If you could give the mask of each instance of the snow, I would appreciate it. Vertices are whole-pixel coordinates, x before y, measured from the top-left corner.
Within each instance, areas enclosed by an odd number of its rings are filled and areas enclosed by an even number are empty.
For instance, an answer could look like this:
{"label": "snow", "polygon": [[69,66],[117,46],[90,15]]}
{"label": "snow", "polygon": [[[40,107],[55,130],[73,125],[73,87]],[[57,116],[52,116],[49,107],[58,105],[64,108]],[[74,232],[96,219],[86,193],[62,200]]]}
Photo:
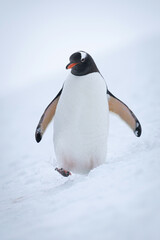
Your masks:
{"label": "snow", "polygon": [[[160,235],[160,163],[159,159],[160,153],[160,81],[160,2],[156,0],[115,1],[103,0],[97,1],[81,0],[81,4],[72,0],[68,1],[12,1],[8,0],[0,2],[0,28],[1,32],[0,45],[0,74],[1,78],[0,97],[0,124],[1,128],[0,153],[0,240],[7,240],[67,240],[80,239],[107,240],[160,240]],[[111,92],[129,106],[138,118],[142,126],[142,136],[138,139],[128,126],[115,115],[110,114],[110,122],[107,155],[106,163],[93,170],[87,175],[79,175],[73,174],[68,178],[64,178],[54,170],[57,165],[53,148],[53,122],[48,128],[41,142],[37,145],[34,135],[37,124],[45,108],[60,90],[68,73],[65,67],[69,60],[69,56],[80,49],[86,51],[92,56],[105,79],[108,87]]]}
{"label": "snow", "polygon": [[38,84],[40,79],[45,79],[49,76],[53,76],[58,70],[61,71],[61,67],[66,65],[69,56],[74,52],[81,50],[90,52],[94,59],[94,54],[98,54],[103,53],[105,48],[108,51],[118,48],[143,37],[143,36],[152,35],[160,31],[160,2],[157,0],[136,0],[132,1],[124,0],[93,0],[81,0],[80,5],[78,1],[70,0],[67,4],[65,0],[53,1],[36,0],[32,1],[6,0],[4,1],[0,0],[0,29],[1,33],[0,44],[0,72],[1,80],[0,95],[6,95],[6,92],[10,93],[18,88],[22,88],[30,83],[36,82]]}
{"label": "snow", "polygon": [[39,145],[35,142],[34,135],[35,128],[44,109],[60,89],[63,83],[63,77],[67,73],[64,67],[58,75],[51,76],[54,78],[30,85],[1,98],[0,104],[1,112],[0,124],[1,128],[1,142],[0,146],[1,160],[0,177],[1,181],[0,198],[0,235],[2,240],[22,240],[43,239],[47,240],[54,239],[58,240],[69,239],[91,239],[96,240],[117,239],[121,240],[134,239],[156,240],[160,239],[160,231],[159,227],[160,217],[160,163],[159,159],[160,153],[160,99],[159,94],[160,90],[159,75],[160,53],[159,49],[160,36],[154,36],[111,52],[107,54],[107,50],[103,55],[96,55],[95,60],[102,74],[105,78],[110,91],[128,105],[133,111],[141,122],[143,132],[140,138],[135,137],[127,125],[114,115],[110,115],[110,127],[108,143],[108,154],[106,163],[93,170],[87,175],[73,175],[66,179],[53,170],[57,166],[52,144],[53,128],[51,123]]}

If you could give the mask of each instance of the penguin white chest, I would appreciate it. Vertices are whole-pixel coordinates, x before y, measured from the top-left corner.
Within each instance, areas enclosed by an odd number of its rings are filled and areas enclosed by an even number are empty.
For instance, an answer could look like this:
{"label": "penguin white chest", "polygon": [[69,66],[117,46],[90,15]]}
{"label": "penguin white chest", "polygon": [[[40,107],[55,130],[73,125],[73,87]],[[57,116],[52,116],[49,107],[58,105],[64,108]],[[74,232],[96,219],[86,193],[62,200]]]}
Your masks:
{"label": "penguin white chest", "polygon": [[71,72],[65,82],[61,96],[57,106],[54,122],[54,144],[56,156],[60,166],[69,171],[80,173],[86,173],[95,167],[105,162],[107,150],[108,121],[108,102],[106,92],[106,85],[104,80],[98,72],[96,72],[82,76],[74,76]]}

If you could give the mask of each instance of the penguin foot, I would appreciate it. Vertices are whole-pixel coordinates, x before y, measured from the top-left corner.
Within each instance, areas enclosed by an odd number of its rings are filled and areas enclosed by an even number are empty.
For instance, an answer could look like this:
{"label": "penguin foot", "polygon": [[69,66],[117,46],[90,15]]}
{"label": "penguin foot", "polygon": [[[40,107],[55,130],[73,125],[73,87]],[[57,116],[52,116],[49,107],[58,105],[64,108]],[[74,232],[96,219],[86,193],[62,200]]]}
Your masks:
{"label": "penguin foot", "polygon": [[67,177],[70,175],[72,174],[68,171],[67,171],[62,168],[59,169],[57,168],[54,169],[59,172],[62,176]]}

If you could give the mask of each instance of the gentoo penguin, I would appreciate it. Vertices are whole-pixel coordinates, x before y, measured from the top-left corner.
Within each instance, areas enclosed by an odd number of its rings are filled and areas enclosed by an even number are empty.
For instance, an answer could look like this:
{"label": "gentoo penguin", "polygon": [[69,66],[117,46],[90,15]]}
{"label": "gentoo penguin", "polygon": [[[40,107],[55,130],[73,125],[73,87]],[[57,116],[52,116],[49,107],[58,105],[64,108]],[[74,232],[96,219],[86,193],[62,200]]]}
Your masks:
{"label": "gentoo penguin", "polygon": [[55,169],[64,176],[69,176],[71,172],[83,174],[87,173],[92,169],[104,163],[106,159],[107,149],[108,124],[109,118],[109,111],[116,113],[130,126],[137,137],[141,136],[141,127],[140,123],[132,111],[121,101],[112,94],[108,89],[105,82],[94,61],[90,55],[84,51],[80,51],[70,55],[70,63],[65,67],[71,70],[62,88],[57,95],[45,110],[36,129],[35,137],[37,142],[40,142],[45,131],[52,118],[54,117],[54,148],[59,167]]}

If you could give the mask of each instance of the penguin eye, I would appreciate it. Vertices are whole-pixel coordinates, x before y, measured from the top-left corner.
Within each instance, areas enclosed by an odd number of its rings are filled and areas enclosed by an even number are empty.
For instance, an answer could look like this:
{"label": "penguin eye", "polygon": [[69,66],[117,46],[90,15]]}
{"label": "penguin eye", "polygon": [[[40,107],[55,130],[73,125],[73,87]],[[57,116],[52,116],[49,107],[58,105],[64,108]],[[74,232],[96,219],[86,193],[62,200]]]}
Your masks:
{"label": "penguin eye", "polygon": [[82,57],[81,62],[85,62],[85,58],[83,58]]}

